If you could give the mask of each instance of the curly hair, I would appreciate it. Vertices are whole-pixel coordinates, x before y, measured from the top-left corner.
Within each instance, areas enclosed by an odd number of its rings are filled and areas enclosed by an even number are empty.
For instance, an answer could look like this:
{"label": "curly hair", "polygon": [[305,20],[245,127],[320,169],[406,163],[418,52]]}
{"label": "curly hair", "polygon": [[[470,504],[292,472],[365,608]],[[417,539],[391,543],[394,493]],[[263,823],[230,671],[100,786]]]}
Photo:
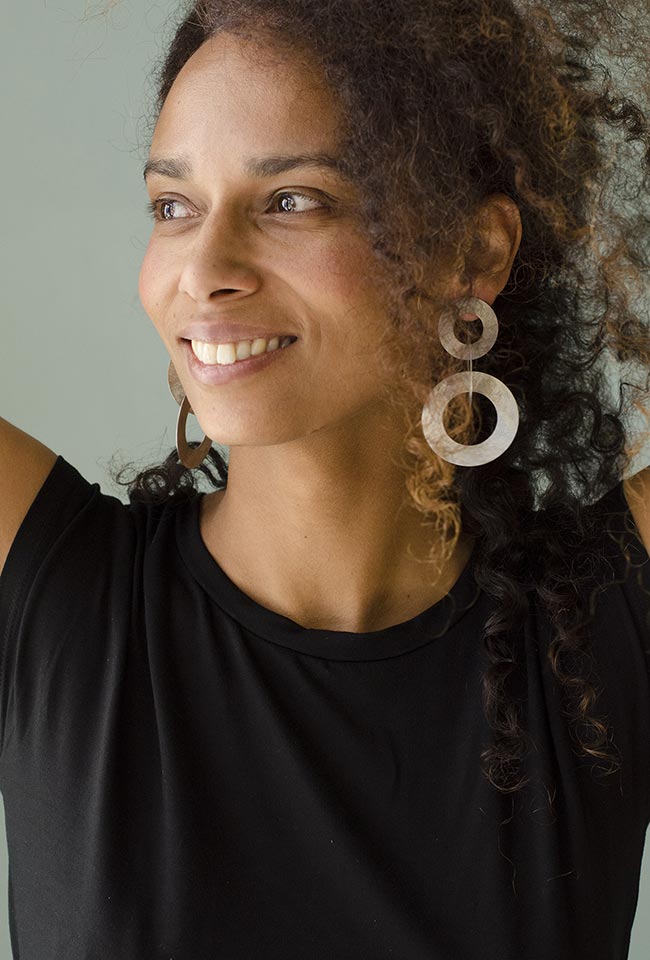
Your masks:
{"label": "curly hair", "polygon": [[[517,686],[517,667],[523,665],[522,626],[534,593],[543,601],[555,634],[546,652],[580,748],[608,775],[620,767],[607,726],[592,710],[600,692],[592,681],[589,632],[602,552],[603,524],[589,508],[626,474],[645,437],[635,447],[628,418],[649,395],[650,331],[640,295],[648,261],[648,184],[650,141],[647,101],[646,25],[635,3],[571,0],[545,5],[502,0],[203,0],[187,6],[156,74],[157,96],[153,127],[178,72],[206,39],[225,31],[295,63],[315,64],[339,103],[344,131],[341,167],[359,188],[358,219],[374,255],[393,339],[386,355],[395,386],[393,401],[404,416],[403,460],[408,496],[448,542],[450,557],[463,529],[475,538],[475,581],[496,603],[481,633],[488,664],[483,674],[483,709],[493,736],[481,753],[482,772],[500,792],[516,792],[528,782],[521,765],[529,742]],[[477,229],[482,205],[494,194],[506,194],[519,208],[524,233],[507,285],[493,304],[500,323],[498,344],[482,361],[483,369],[506,382],[520,406],[520,428],[510,448],[493,462],[467,470],[443,461],[430,448],[422,435],[421,412],[434,383],[458,368],[458,361],[441,354],[436,322],[447,304],[439,289],[443,263],[458,273],[470,296],[486,252]],[[214,446],[199,469],[185,469],[173,449],[165,461],[124,482],[131,502],[197,497],[201,473],[216,490],[227,486],[228,464]],[[456,398],[447,406],[445,427],[458,443],[476,442],[489,436],[497,422],[492,404],[477,393]],[[622,378],[615,397],[606,356],[635,369],[636,382]],[[606,59],[623,59],[626,68],[615,80]]]}

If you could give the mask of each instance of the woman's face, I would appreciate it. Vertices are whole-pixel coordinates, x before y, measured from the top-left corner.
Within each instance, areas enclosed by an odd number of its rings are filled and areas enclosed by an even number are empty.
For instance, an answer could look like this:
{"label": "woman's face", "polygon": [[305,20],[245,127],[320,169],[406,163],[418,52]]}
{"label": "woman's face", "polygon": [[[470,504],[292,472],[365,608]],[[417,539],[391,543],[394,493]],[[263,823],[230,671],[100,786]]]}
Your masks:
{"label": "woman's face", "polygon": [[[146,179],[149,196],[166,220],[155,222],[139,276],[140,299],[164,343],[204,433],[225,445],[261,445],[285,442],[342,424],[376,404],[387,385],[376,346],[388,323],[371,283],[372,264],[367,241],[361,236],[350,214],[357,199],[356,188],[332,168],[303,165],[267,176],[246,167],[252,158],[337,153],[338,139],[336,105],[316,76],[297,64],[272,65],[242,41],[223,34],[205,43],[187,62],[173,84],[157,122],[148,159],[184,158],[186,169],[181,178],[151,171]],[[185,327],[197,320],[212,320],[299,338],[253,372],[226,382],[209,384],[196,379],[189,366],[189,344],[181,338]]]}

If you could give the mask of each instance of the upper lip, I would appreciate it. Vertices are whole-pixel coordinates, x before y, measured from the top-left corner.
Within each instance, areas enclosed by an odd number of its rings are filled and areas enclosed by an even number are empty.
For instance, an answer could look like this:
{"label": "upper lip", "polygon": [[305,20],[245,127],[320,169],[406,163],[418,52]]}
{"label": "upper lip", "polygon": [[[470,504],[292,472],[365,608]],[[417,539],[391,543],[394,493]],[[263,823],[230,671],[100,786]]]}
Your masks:
{"label": "upper lip", "polygon": [[184,328],[179,335],[182,339],[208,341],[220,343],[236,342],[242,340],[254,340],[260,338],[269,339],[274,336],[296,336],[276,328],[272,329],[248,326],[223,321],[211,320],[196,320]]}

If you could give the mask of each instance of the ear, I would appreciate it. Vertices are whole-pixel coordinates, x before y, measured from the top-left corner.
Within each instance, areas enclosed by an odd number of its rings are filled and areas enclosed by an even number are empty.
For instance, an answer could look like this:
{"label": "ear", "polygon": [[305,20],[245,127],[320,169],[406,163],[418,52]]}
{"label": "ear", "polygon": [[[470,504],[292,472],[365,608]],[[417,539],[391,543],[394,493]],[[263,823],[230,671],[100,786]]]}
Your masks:
{"label": "ear", "polygon": [[[522,235],[522,226],[519,208],[511,198],[504,194],[492,194],[480,207],[476,223],[476,262],[478,273],[472,287],[472,295],[492,305],[496,298],[506,285],[511,274],[513,263],[520,246]],[[455,278],[445,286],[446,296],[452,301],[469,294]]]}
{"label": "ear", "polygon": [[511,274],[513,263],[521,242],[522,234],[521,215],[517,206],[506,194],[494,194],[482,205],[478,220],[478,234],[482,249],[479,259],[481,272],[474,285],[474,295],[491,304],[505,287]]}

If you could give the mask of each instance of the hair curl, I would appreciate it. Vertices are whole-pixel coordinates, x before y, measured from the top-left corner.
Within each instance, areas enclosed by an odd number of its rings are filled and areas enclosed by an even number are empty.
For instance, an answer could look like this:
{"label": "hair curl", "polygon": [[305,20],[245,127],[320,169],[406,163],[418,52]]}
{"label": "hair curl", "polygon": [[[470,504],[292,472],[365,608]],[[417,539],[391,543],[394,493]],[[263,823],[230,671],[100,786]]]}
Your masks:
{"label": "hair curl", "polygon": [[[481,754],[483,774],[499,791],[514,792],[529,782],[520,771],[528,740],[516,688],[516,667],[522,662],[521,629],[533,591],[543,600],[556,634],[546,652],[563,694],[563,714],[574,722],[579,748],[614,772],[621,765],[609,751],[608,727],[591,713],[599,692],[589,678],[589,626],[603,525],[588,507],[621,480],[645,438],[634,449],[627,417],[649,394],[650,333],[642,302],[632,302],[648,267],[649,121],[640,102],[648,95],[646,25],[636,3],[572,0],[542,5],[507,0],[279,0],[206,0],[187,6],[156,75],[157,99],[153,127],[179,70],[207,38],[225,31],[291,59],[317,66],[340,104],[344,132],[342,167],[360,188],[358,218],[373,251],[394,338],[389,355],[397,406],[404,411],[404,462],[410,499],[448,538],[450,556],[462,528],[475,538],[476,583],[497,602],[481,634],[488,661],[483,676],[483,707],[494,738]],[[476,227],[482,204],[493,194],[504,194],[518,204],[524,233],[507,285],[493,304],[500,323],[498,344],[482,360],[483,369],[506,382],[518,402],[521,426],[511,447],[492,463],[460,471],[434,454],[423,438],[419,416],[433,384],[460,366],[440,351],[436,318],[447,305],[436,290],[443,262],[458,271],[471,296],[484,253]],[[164,461],[125,482],[131,502],[196,497],[201,473],[216,490],[227,485],[228,465],[216,447],[194,472],[180,465],[175,448]],[[446,415],[447,432],[461,443],[476,442],[492,433],[496,420],[493,406],[477,394],[450,402]],[[622,378],[616,398],[608,385],[607,354],[639,372],[637,383]],[[624,59],[626,74],[615,79],[598,47],[612,60]]]}

